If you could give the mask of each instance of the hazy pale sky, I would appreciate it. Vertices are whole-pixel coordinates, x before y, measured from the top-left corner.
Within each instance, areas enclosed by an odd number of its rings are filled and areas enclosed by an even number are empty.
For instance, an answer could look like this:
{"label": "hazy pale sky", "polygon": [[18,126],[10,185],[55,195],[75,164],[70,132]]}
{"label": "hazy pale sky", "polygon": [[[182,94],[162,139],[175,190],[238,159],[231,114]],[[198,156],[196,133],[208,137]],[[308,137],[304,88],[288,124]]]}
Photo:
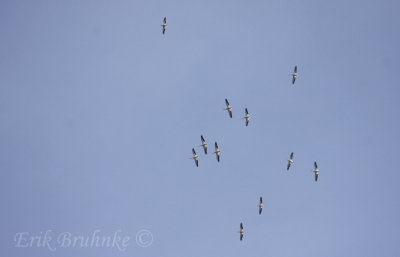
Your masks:
{"label": "hazy pale sky", "polygon": [[[244,256],[315,256],[388,257],[400,255],[398,240],[400,209],[399,173],[398,169],[400,117],[398,65],[399,59],[400,1],[314,1],[234,1],[5,1],[0,2],[0,247],[3,256],[87,256],[98,257],[121,256],[199,257]],[[68,235],[72,237],[119,237],[118,244],[85,247],[66,244]],[[205,155],[199,146],[201,133],[209,143],[209,154]],[[221,160],[218,164],[212,153],[215,140],[221,149]],[[232,120],[224,109],[226,97],[234,108]],[[299,76],[294,87],[289,75],[297,64]],[[190,159],[193,146],[199,155],[199,168]],[[316,183],[312,172],[314,160],[318,163],[320,174]],[[285,171],[290,152],[294,152],[294,163],[289,172]],[[252,118],[247,128],[242,118],[247,107]],[[264,201],[264,212],[259,217],[257,203],[261,195]],[[244,224],[245,233],[243,241],[239,241],[239,222]],[[166,15],[168,24],[166,34],[162,36],[161,23]],[[42,238],[41,244],[27,243],[30,237]],[[119,248],[123,238],[128,238],[124,247]]]}

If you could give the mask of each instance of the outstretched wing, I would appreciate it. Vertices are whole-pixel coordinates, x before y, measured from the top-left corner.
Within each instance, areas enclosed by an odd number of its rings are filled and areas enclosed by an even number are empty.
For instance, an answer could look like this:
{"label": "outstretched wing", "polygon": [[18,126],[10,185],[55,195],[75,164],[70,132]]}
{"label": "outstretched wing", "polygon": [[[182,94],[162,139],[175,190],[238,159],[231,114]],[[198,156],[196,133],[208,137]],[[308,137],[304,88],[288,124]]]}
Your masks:
{"label": "outstretched wing", "polygon": [[290,165],[290,161],[288,161],[287,170],[289,170],[291,163]]}
{"label": "outstretched wing", "polygon": [[294,155],[293,151],[290,156],[291,161],[293,158],[293,153]]}
{"label": "outstretched wing", "polygon": [[294,69],[294,73],[297,73],[297,64]]}
{"label": "outstretched wing", "polygon": [[247,116],[248,112],[248,109],[246,107],[245,109],[245,113]]}
{"label": "outstretched wing", "polygon": [[201,140],[203,144],[205,141],[204,137],[201,135]]}
{"label": "outstretched wing", "polygon": [[207,146],[203,146],[205,154],[207,154]]}
{"label": "outstretched wing", "polygon": [[318,163],[314,162],[314,168],[317,169],[318,167],[317,168],[317,164]]}
{"label": "outstretched wing", "polygon": [[246,119],[246,126],[248,126],[249,120],[250,119]]}
{"label": "outstretched wing", "polygon": [[262,197],[260,197],[260,204],[262,204]]}
{"label": "outstretched wing", "polygon": [[232,111],[230,110],[228,110],[230,118],[232,118]]}
{"label": "outstretched wing", "polygon": [[198,161],[199,160],[195,159],[195,163],[198,168]]}
{"label": "outstretched wing", "polygon": [[162,33],[165,34],[165,30],[166,30],[164,26],[163,25]]}
{"label": "outstretched wing", "polygon": [[240,228],[242,231],[243,227],[243,226],[241,222],[240,224]]}
{"label": "outstretched wing", "polygon": [[218,163],[220,160],[220,155],[218,153],[216,156]]}
{"label": "outstretched wing", "polygon": [[193,155],[196,155],[196,153],[193,147],[192,150]]}
{"label": "outstretched wing", "polygon": [[240,234],[240,239],[242,242],[243,235],[244,234]]}
{"label": "outstretched wing", "polygon": [[262,207],[260,205],[259,207],[259,215],[261,215],[262,211]]}
{"label": "outstretched wing", "polygon": [[318,175],[319,174],[315,173],[315,181],[319,180],[318,179]]}
{"label": "outstretched wing", "polygon": [[225,99],[226,106],[229,106],[229,103],[227,99]]}
{"label": "outstretched wing", "polygon": [[164,17],[163,23],[166,24],[167,22],[166,17]]}
{"label": "outstretched wing", "polygon": [[219,149],[218,148],[217,142],[215,142],[215,150]]}
{"label": "outstretched wing", "polygon": [[294,75],[292,78],[292,84],[294,84],[296,79],[296,77]]}

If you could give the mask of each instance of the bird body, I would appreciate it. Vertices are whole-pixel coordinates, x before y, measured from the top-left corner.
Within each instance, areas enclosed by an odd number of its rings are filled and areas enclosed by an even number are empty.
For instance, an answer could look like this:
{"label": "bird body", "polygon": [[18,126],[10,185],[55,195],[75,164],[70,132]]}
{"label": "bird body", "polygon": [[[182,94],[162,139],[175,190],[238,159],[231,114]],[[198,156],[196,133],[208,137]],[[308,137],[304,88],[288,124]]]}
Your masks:
{"label": "bird body", "polygon": [[245,108],[245,116],[242,118],[245,119],[246,123],[246,125],[247,127],[250,119],[250,116],[248,112],[248,110],[249,109]]}
{"label": "bird body", "polygon": [[195,151],[193,147],[192,150],[193,157],[189,158],[194,160],[197,167],[198,167],[198,156]]}
{"label": "bird body", "polygon": [[204,135],[201,135],[201,140],[202,144],[199,146],[204,148],[203,149],[206,155],[207,153],[207,144],[203,136]]}
{"label": "bird body", "polygon": [[292,84],[294,85],[296,79],[298,75],[297,70],[297,64],[294,68],[294,70],[292,74],[290,74],[292,77]]}
{"label": "bird body", "polygon": [[227,99],[225,99],[226,108],[224,109],[228,111],[230,118],[232,118],[232,108],[229,103]]}
{"label": "bird body", "polygon": [[214,154],[216,154],[217,161],[219,162],[220,160],[220,150],[217,144],[217,142],[215,142],[215,150]]}
{"label": "bird body", "polygon": [[167,24],[166,17],[164,17],[163,24],[161,25],[162,27],[162,32],[164,35],[167,27]]}
{"label": "bird body", "polygon": [[242,241],[244,233],[243,225],[244,224],[240,223],[240,231],[239,229],[240,237],[240,241]]}
{"label": "bird body", "polygon": [[319,170],[316,162],[314,162],[314,170],[313,171],[315,175],[315,181],[319,180],[318,179]]}
{"label": "bird body", "polygon": [[293,152],[292,152],[288,161],[287,168],[288,171],[291,165],[292,163],[293,165]]}

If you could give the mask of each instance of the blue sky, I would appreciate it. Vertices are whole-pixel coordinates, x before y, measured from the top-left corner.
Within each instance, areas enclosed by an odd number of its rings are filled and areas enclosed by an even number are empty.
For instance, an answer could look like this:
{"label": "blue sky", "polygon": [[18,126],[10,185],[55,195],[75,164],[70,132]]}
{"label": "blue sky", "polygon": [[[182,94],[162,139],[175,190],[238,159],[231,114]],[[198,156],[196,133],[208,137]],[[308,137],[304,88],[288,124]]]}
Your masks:
{"label": "blue sky", "polygon": [[[349,256],[399,256],[398,237],[400,211],[397,160],[400,153],[398,132],[400,128],[398,67],[400,38],[398,31],[400,24],[398,1],[279,1],[1,1],[0,6],[0,206],[0,245],[4,256]],[[104,237],[118,232],[131,238],[125,251],[110,247],[59,247],[56,238],[65,231],[76,236],[91,236],[97,229]],[[51,229],[53,252],[45,247],[16,247],[16,233],[25,232],[32,236],[41,235]],[[211,147],[216,140],[221,150],[220,164],[210,153],[206,157],[198,146],[202,133]],[[134,239],[141,228],[150,231],[154,239],[148,247],[141,247]],[[192,146],[196,148],[200,158],[198,169],[190,159]],[[248,128],[243,124],[244,108],[248,108],[252,117]],[[316,160],[320,169],[319,181],[315,184],[312,169]],[[297,64],[299,76],[294,87],[289,74]],[[287,159],[293,150],[295,162],[288,173],[285,168]],[[223,110],[226,97],[233,108],[233,119]],[[166,34],[162,35],[160,25],[164,16],[169,20]],[[257,204],[260,196],[264,199],[264,213],[259,217]],[[239,223],[244,223],[245,239],[239,242]]]}

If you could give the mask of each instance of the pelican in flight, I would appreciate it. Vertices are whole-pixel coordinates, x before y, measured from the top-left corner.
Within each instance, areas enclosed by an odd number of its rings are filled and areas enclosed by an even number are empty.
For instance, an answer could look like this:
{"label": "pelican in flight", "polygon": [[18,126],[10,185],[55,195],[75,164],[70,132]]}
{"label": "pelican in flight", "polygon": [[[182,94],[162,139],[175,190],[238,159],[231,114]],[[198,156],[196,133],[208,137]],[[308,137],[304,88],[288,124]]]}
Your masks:
{"label": "pelican in flight", "polygon": [[258,204],[259,210],[259,215],[261,215],[263,207],[262,197],[260,197],[259,202],[259,206]]}
{"label": "pelican in flight", "polygon": [[247,127],[250,119],[250,116],[248,112],[248,110],[249,109],[245,108],[245,116],[242,118],[245,119],[246,123],[246,125]]}
{"label": "pelican in flight", "polygon": [[220,149],[218,147],[217,142],[215,142],[215,150],[214,154],[216,154],[217,161],[219,162],[220,160]]}
{"label": "pelican in flight", "polygon": [[198,156],[195,151],[193,147],[192,150],[193,157],[189,158],[192,159],[194,159],[196,165],[198,168]]}
{"label": "pelican in flight", "polygon": [[315,181],[317,181],[319,172],[319,170],[316,162],[314,162],[314,168],[313,172],[315,173]]}
{"label": "pelican in flight", "polygon": [[243,224],[241,223],[240,223],[240,231],[239,229],[240,237],[241,242],[244,234]]}
{"label": "pelican in flight", "polygon": [[296,79],[298,75],[297,70],[297,64],[294,68],[294,72],[291,74],[290,74],[292,77],[292,84],[294,85]]}
{"label": "pelican in flight", "polygon": [[162,32],[164,35],[166,30],[167,24],[166,17],[164,17],[163,24],[161,25],[162,27]]}
{"label": "pelican in flight", "polygon": [[293,165],[293,152],[292,152],[288,161],[287,168],[288,171],[291,165],[292,163]]}
{"label": "pelican in flight", "polygon": [[230,118],[232,118],[232,110],[231,112],[232,108],[229,103],[227,99],[225,99],[225,102],[226,106],[225,111],[226,109],[229,113]]}
{"label": "pelican in flight", "polygon": [[207,154],[207,144],[203,136],[204,135],[201,135],[201,139],[202,145],[201,143],[200,147],[203,147],[205,154]]}

